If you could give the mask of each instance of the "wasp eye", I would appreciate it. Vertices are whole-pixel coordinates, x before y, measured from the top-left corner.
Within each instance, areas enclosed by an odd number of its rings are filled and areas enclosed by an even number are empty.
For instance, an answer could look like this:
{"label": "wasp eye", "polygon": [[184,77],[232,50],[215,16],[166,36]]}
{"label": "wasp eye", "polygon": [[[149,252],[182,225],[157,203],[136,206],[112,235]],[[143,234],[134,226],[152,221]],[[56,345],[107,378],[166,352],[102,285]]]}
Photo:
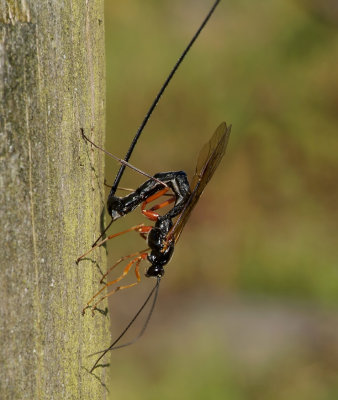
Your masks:
{"label": "wasp eye", "polygon": [[161,266],[153,265],[149,267],[146,273],[146,277],[158,277],[158,276],[162,277],[164,274],[164,268]]}

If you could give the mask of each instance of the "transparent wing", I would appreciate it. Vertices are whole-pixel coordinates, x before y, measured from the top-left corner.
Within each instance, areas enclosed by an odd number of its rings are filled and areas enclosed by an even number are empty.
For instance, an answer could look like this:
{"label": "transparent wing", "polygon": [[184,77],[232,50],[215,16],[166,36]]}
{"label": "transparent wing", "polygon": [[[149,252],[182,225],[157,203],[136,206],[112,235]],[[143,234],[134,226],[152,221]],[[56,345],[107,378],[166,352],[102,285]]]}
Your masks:
{"label": "transparent wing", "polygon": [[179,216],[168,235],[168,241],[172,241],[174,239],[176,243],[192,211],[200,197],[205,187],[210,180],[224,155],[228,142],[231,129],[231,124],[228,128],[225,122],[224,122],[219,125],[209,142],[204,145],[200,152],[198,159],[195,173],[191,183],[192,193],[182,212]]}

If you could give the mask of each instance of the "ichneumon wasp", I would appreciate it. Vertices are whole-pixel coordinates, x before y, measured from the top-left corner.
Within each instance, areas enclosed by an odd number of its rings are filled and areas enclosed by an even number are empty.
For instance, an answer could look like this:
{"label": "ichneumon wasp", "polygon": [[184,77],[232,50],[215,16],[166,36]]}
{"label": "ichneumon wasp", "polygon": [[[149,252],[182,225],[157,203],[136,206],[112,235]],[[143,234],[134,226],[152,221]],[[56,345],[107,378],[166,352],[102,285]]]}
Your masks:
{"label": "ichneumon wasp", "polygon": [[[146,260],[150,263],[145,275],[156,278],[156,283],[141,307],[121,334],[108,348],[94,354],[100,354],[90,372],[94,370],[104,355],[111,350],[127,346],[133,343],[142,336],[148,324],[156,302],[161,279],[164,274],[164,267],[170,260],[173,254],[174,248],[191,213],[207,184],[210,180],[224,155],[230,134],[231,126],[227,127],[225,122],[221,123],[211,138],[204,146],[200,152],[197,162],[195,173],[190,185],[186,174],[182,171],[158,173],[151,176],[138,169],[129,163],[129,159],[142,132],[159,100],[170,81],[186,55],[213,13],[220,0],[216,0],[212,7],[188,45],[179,58],[149,109],[131,144],[124,160],[120,159],[97,146],[90,139],[86,137],[82,128],[82,136],[93,145],[117,160],[121,165],[109,194],[107,202],[107,208],[112,220],[101,235],[92,246],[90,250],[77,259],[77,263],[93,250],[113,238],[132,231],[138,232],[147,241],[148,247],[143,250],[120,258],[102,277],[101,284],[108,274],[122,262],[129,260],[121,275],[105,284],[88,302],[82,313],[91,306],[93,312],[101,301],[116,292],[136,285],[142,279],[139,269],[141,261]],[[113,234],[100,241],[102,237],[113,222],[131,212],[140,205],[143,215],[151,221],[155,222],[154,226],[141,224],[132,227],[124,231]],[[123,197],[117,197],[115,194],[126,166],[127,166],[150,178],[133,192]],[[139,334],[135,339],[122,345],[118,344],[121,339],[143,310],[152,297],[153,298],[149,313]],[[136,277],[136,282],[116,287],[105,295],[99,297],[104,290],[122,280],[133,267]],[[148,204],[161,198],[163,196],[169,196],[164,200],[148,209]],[[156,211],[172,204],[174,205],[162,216]],[[167,192],[171,190],[171,195]]]}

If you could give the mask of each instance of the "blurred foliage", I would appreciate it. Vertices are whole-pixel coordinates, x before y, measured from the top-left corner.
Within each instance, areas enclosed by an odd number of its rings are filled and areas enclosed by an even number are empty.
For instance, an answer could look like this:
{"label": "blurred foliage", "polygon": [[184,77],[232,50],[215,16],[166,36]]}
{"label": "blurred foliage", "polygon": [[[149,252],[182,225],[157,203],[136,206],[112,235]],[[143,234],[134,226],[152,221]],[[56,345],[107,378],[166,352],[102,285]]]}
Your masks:
{"label": "blurred foliage", "polygon": [[[337,8],[334,1],[268,1],[231,0],[222,2],[159,103],[130,161],[149,173],[182,169],[192,175],[199,150],[222,120],[233,125],[227,153],[218,171],[206,190],[182,236],[162,285],[162,298],[170,301],[175,296],[186,300],[192,292],[203,293],[207,298],[212,293],[234,295],[246,302],[255,297],[275,299],[292,307],[299,302],[324,311],[336,307],[338,296],[338,156],[338,25]],[[125,399],[154,398],[172,398],[175,389],[178,398],[217,399],[336,399],[338,394],[337,382],[331,377],[338,361],[330,364],[320,350],[315,355],[308,346],[302,354],[296,352],[279,353],[258,372],[227,358],[228,353],[210,345],[188,345],[189,356],[183,362],[172,349],[157,357],[166,357],[166,364],[159,370],[155,356],[145,361],[140,349],[134,357],[118,356],[119,381],[114,380],[115,391]],[[107,149],[122,158],[131,139],[163,81],[208,9],[210,1],[126,0],[122,2],[106,1],[107,117]],[[132,235],[110,244],[111,261],[145,246],[141,239]],[[143,179],[129,171],[121,185],[135,188]],[[136,214],[116,223],[114,230],[142,221],[143,216]],[[117,170],[115,162],[107,159],[106,179],[112,181]],[[170,331],[153,340],[170,341]],[[142,366],[144,362],[149,370],[148,377]],[[329,342],[338,345],[337,336]],[[131,376],[134,385],[126,386]]]}

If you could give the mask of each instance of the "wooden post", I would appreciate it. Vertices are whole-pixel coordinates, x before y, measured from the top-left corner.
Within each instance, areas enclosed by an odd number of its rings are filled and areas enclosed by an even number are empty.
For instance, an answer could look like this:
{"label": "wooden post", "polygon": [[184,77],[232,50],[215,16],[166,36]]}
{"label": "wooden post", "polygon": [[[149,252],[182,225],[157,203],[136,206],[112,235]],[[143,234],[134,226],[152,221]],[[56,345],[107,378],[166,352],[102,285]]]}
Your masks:
{"label": "wooden post", "polygon": [[101,217],[105,199],[103,187],[103,154],[91,148],[81,137],[80,128],[95,142],[102,146],[104,139],[105,89],[103,0],[51,0],[0,0],[0,170],[1,174],[0,223],[1,227],[0,314],[0,399],[104,399],[106,391],[103,382],[107,368],[95,369],[95,376],[88,373],[95,359],[87,356],[109,344],[108,320],[99,313],[92,319],[90,311],[83,317],[80,310],[99,287],[99,267],[105,269],[105,253],[103,249],[95,251],[90,257],[93,261],[84,261],[76,265],[75,259],[88,249],[100,232],[103,224]]}

